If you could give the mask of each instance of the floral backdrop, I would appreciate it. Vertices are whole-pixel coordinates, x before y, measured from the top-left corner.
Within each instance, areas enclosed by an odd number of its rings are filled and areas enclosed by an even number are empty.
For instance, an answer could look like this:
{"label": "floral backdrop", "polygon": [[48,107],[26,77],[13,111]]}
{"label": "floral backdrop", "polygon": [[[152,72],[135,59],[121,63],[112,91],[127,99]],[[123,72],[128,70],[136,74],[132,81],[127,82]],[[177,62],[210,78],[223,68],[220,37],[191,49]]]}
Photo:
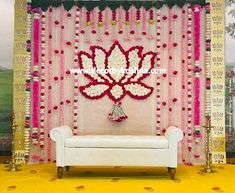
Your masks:
{"label": "floral backdrop", "polygon": [[[98,7],[88,11],[85,7],[80,8],[74,5],[68,12],[62,5],[56,8],[49,7],[46,11],[37,8],[33,9],[28,3],[27,22],[28,22],[27,37],[26,92],[25,136],[25,152],[26,160],[34,163],[52,161],[54,160],[54,144],[50,141],[49,133],[52,128],[62,125],[70,125],[75,135],[98,134],[109,134],[120,135],[124,134],[143,135],[163,135],[169,125],[175,125],[184,131],[184,138],[179,147],[179,162],[190,165],[204,162],[203,130],[200,126],[205,125],[205,60],[205,13],[205,8],[198,5],[186,5],[181,8],[177,6],[170,8],[165,5],[158,9],[154,7],[147,9],[143,7],[139,8],[132,6],[128,9],[121,7],[112,10],[108,7],[101,11]],[[144,69],[148,72],[154,69],[163,69],[160,74],[153,73],[141,74],[136,73],[128,74],[123,72],[118,74],[112,73],[105,74],[99,73],[75,73],[71,70],[107,69],[115,68],[119,69],[129,69],[131,68]]]}

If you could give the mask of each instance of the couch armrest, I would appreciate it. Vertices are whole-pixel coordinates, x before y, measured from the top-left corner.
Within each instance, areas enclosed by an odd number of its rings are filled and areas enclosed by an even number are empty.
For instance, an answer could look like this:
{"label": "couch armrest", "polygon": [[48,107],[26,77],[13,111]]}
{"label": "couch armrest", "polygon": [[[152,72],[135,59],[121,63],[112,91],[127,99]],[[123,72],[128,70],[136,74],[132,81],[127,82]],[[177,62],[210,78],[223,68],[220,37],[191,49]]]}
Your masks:
{"label": "couch armrest", "polygon": [[167,132],[166,130],[165,136],[168,140],[169,146],[169,155],[170,153],[169,167],[174,168],[178,167],[177,166],[177,150],[178,142],[182,140],[183,138],[183,134],[182,130],[181,130],[178,128],[174,126],[170,126],[169,128],[168,126]]}
{"label": "couch armrest", "polygon": [[183,138],[183,134],[182,130],[181,130],[178,128],[174,126],[169,126],[171,127],[168,127],[166,131],[165,136],[168,140],[169,142],[174,141],[177,143],[178,142],[182,140]]}
{"label": "couch armrest", "polygon": [[58,140],[65,140],[67,138],[71,137],[73,135],[72,132],[71,128],[69,126],[63,125],[65,126],[56,127],[58,128],[53,128],[50,132],[50,138],[54,141],[56,142]]}
{"label": "couch armrest", "polygon": [[64,160],[64,156],[65,140],[73,135],[72,132],[71,128],[68,126],[61,126],[56,128],[55,128],[50,131],[50,138],[54,141],[56,142],[56,163],[57,167],[64,167],[65,165]]}

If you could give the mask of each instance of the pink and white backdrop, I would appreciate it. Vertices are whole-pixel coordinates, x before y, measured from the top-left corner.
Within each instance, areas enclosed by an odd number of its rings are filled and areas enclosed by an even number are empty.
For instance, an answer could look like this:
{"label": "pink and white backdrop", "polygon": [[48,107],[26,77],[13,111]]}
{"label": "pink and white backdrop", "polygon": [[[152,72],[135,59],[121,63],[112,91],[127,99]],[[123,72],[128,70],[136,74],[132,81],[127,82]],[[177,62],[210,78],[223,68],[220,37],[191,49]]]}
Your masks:
{"label": "pink and white backdrop", "polygon": [[[28,38],[33,40],[27,42],[32,54],[28,58],[27,74],[30,80],[32,74],[32,81],[28,86],[26,115],[30,115],[26,122],[26,126],[33,128],[25,130],[25,150],[28,161],[32,163],[54,161],[54,147],[49,137],[49,132],[52,128],[62,125],[68,125],[73,128],[74,134],[83,135],[89,134],[93,135],[102,134],[122,135],[126,134],[141,135],[163,135],[166,128],[171,125],[175,125],[184,131],[185,137],[179,145],[179,162],[190,165],[204,162],[204,135],[203,130],[197,126],[205,126],[205,10],[197,5],[193,7],[186,5],[181,8],[175,6],[171,8],[164,6],[160,9],[152,8],[148,10],[144,8],[137,9],[133,6],[126,12],[122,7],[113,11],[108,8],[101,12],[98,7],[89,12],[84,8],[73,7],[70,11],[66,11],[63,6],[56,8],[50,8],[45,12],[36,9],[28,12],[29,31]],[[151,74],[140,81],[146,85],[155,89],[143,100],[136,100],[141,93],[141,89],[133,89],[134,97],[124,91],[127,95],[121,99],[123,109],[128,118],[120,122],[111,121],[108,116],[114,103],[107,91],[104,96],[98,99],[89,99],[80,92],[79,87],[87,85],[92,80],[81,74],[71,74],[70,69],[82,67],[78,56],[82,51],[92,56],[91,46],[99,46],[108,52],[113,44],[121,46],[125,52],[134,46],[143,46],[142,56],[149,51],[154,52],[154,68],[167,69],[162,75]],[[113,55],[113,60],[106,58],[109,62],[125,58],[117,48],[117,53]],[[97,50],[101,66],[105,52]],[[134,53],[132,59],[138,58]],[[89,65],[89,58],[87,63],[82,65]]]}

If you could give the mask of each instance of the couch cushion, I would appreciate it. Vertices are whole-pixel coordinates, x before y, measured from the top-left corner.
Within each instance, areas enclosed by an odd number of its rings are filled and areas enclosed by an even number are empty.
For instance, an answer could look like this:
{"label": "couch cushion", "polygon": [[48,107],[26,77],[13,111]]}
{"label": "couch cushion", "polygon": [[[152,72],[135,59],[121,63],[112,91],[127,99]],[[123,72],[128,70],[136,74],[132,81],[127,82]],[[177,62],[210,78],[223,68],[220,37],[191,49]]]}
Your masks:
{"label": "couch cushion", "polygon": [[157,149],[167,149],[168,147],[168,141],[166,137],[162,136],[148,136],[118,135],[86,135],[82,136],[72,136],[71,138],[67,138],[65,141],[65,147],[90,148],[137,148],[150,149],[148,148]]}

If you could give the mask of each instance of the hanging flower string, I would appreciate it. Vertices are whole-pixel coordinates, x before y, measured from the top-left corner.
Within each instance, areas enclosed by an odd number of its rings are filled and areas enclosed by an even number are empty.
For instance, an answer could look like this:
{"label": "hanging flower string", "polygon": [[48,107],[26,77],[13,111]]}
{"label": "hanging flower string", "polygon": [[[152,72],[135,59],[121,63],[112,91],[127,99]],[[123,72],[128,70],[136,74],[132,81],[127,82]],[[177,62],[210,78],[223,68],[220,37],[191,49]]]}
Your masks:
{"label": "hanging flower string", "polygon": [[119,23],[118,21],[119,32],[117,33],[122,34],[123,32],[123,20],[124,12],[122,7],[120,7],[119,10]]}
{"label": "hanging flower string", "polygon": [[201,157],[200,156],[197,149],[197,145],[199,142],[200,137],[201,139],[200,122],[200,70],[201,72],[200,63],[200,12],[201,8],[200,5],[194,5],[193,9],[194,13],[194,50],[195,54],[194,56],[195,60],[194,75],[194,116],[194,122],[195,128],[194,135],[196,146],[194,157],[197,158]]}
{"label": "hanging flower string", "polygon": [[135,34],[135,32],[134,28],[136,20],[135,12],[135,8],[133,5],[130,9],[130,34],[133,34],[131,35]]}
{"label": "hanging flower string", "polygon": [[141,33],[140,35],[141,32],[141,28],[140,30],[141,26],[140,28],[141,20],[141,13],[139,8],[136,12],[136,35],[135,39],[137,40],[141,40]]}
{"label": "hanging flower string", "polygon": [[[48,116],[47,123],[48,133],[49,135],[51,128],[52,130],[52,74],[53,70],[52,59],[52,51],[53,53],[52,47],[53,39],[52,35],[53,21],[52,17],[53,15],[53,10],[50,6],[49,11],[49,18],[48,35],[49,33],[48,42],[48,70],[47,68],[48,75],[47,73],[48,81]],[[51,161],[51,141],[49,137],[47,142],[48,144],[48,161]]]}
{"label": "hanging flower string", "polygon": [[109,35],[109,29],[110,21],[109,23],[110,15],[110,9],[111,8],[107,7],[105,9],[105,33],[104,31],[105,35]]}
{"label": "hanging flower string", "polygon": [[[73,120],[73,134],[76,135],[78,134],[78,95],[79,91],[78,84],[78,73],[75,73],[74,76],[74,103]],[[78,69],[78,60],[77,58],[79,50],[79,41],[80,23],[80,19],[79,21],[80,16],[80,12],[79,8],[76,9],[75,24],[75,37],[74,42],[75,40],[74,49],[74,68],[77,69]]]}
{"label": "hanging flower string", "polygon": [[148,21],[149,25],[147,26],[149,26],[148,30],[148,34],[147,38],[149,39],[153,39],[153,35],[152,32],[153,34],[152,30],[153,31],[152,27],[153,29],[154,19],[154,14],[153,9],[150,9],[149,12],[149,20]]}
{"label": "hanging flower string", "polygon": [[24,153],[26,160],[28,159],[30,150],[30,113],[31,115],[30,108],[31,101],[30,97],[31,93],[30,95],[31,88],[30,90],[31,82],[30,68],[31,66],[31,16],[32,12],[31,5],[31,0],[28,0],[27,3],[27,20],[26,41],[26,53],[27,51],[26,60],[26,71],[25,76],[26,80],[25,85],[26,101],[25,106],[25,122],[24,141]]}
{"label": "hanging flower string", "polygon": [[192,147],[192,8],[189,6],[187,10],[188,15],[187,26],[187,56],[188,62],[187,67],[188,65],[187,80],[187,94],[188,102],[187,106],[188,114],[187,120],[188,124],[187,139],[187,145],[189,154],[189,159],[186,164],[188,165],[192,165],[191,157]]}
{"label": "hanging flower string", "polygon": [[[186,133],[186,129],[185,125],[186,123],[187,125],[185,116],[187,111],[186,107],[186,103],[185,100],[187,99],[186,94],[186,87],[185,89],[186,81],[185,72],[187,69],[186,70],[185,60],[186,62],[185,56],[186,52],[185,51],[185,45],[187,45],[186,36],[186,16],[185,12],[186,6],[182,8],[182,18],[181,22],[182,22],[181,28],[182,34],[181,51],[181,67],[182,65],[181,72],[181,83],[182,87],[181,98],[181,104],[182,108],[181,113],[181,127],[185,136]],[[184,164],[186,159],[185,146],[185,137],[184,137],[182,141],[182,160]]]}
{"label": "hanging flower string", "polygon": [[[159,76],[157,76],[157,84],[156,82],[157,90],[157,106],[156,111],[157,109],[156,120],[157,121],[156,128],[156,133],[157,135],[161,135],[161,94],[160,96],[161,90],[160,91],[161,85],[161,77]],[[156,59],[157,57],[157,68],[161,69],[161,59],[160,55],[161,45],[161,10],[158,10],[157,13],[157,17],[156,34],[156,38],[157,54]]]}
{"label": "hanging flower string", "polygon": [[88,11],[86,11],[86,33],[85,42],[89,44],[90,42],[91,44],[91,38],[90,40],[91,32],[90,27],[92,26],[91,15],[92,14]]}
{"label": "hanging flower string", "polygon": [[92,34],[96,34],[97,33],[96,28],[97,18],[96,20],[97,16],[97,8],[94,8],[92,11]]}
{"label": "hanging flower string", "polygon": [[142,35],[146,35],[147,27],[146,11],[146,10],[143,6],[142,9]]}
{"label": "hanging flower string", "polygon": [[34,145],[38,144],[38,116],[39,108],[38,110],[39,98],[39,70],[39,28],[40,24],[39,17],[39,10],[37,9],[34,10],[33,29],[33,38],[34,42],[33,59],[33,70],[32,74],[33,78],[33,96],[32,94],[33,102],[33,110],[32,114],[33,118],[32,140],[32,141]]}
{"label": "hanging flower string", "polygon": [[211,107],[210,100],[211,102],[210,92],[210,88],[211,82],[210,84],[211,77],[211,73],[210,75],[211,69],[210,65],[211,53],[211,36],[210,19],[210,0],[206,0],[206,7],[205,5],[206,13],[205,17],[206,21],[206,28],[205,32],[206,46],[205,64],[206,82],[206,101],[205,108],[206,116],[210,116],[211,111]]}
{"label": "hanging flower string", "polygon": [[102,11],[99,11],[98,14],[98,36],[97,41],[99,42],[103,41],[101,33],[101,29],[103,26],[103,16]]}
{"label": "hanging flower string", "polygon": [[40,131],[39,129],[40,135],[39,140],[39,144],[41,148],[44,148],[44,135],[45,121],[44,123],[45,117],[45,74],[46,56],[46,37],[45,33],[46,25],[46,13],[43,11],[42,10],[41,17],[41,72],[40,76],[41,75],[40,96]]}
{"label": "hanging flower string", "polygon": [[112,27],[112,40],[111,41],[115,42],[117,39],[116,27],[117,23],[117,14],[116,10],[113,10],[112,13],[112,19],[111,23]]}
{"label": "hanging flower string", "polygon": [[[168,45],[165,44],[168,50],[168,84],[168,123],[171,124],[172,122],[172,103],[175,102],[171,100],[173,100],[172,87],[173,89],[172,84],[173,80],[172,79],[172,74],[173,70],[172,55],[173,51],[172,50],[173,39],[172,34],[173,27],[172,18],[173,14],[172,13],[172,9],[169,9],[168,12],[168,20],[166,18],[166,21],[168,21],[168,41]],[[167,16],[164,16],[162,17],[167,18]]]}
{"label": "hanging flower string", "polygon": [[200,124],[200,77],[200,70],[201,72],[200,63],[200,23],[200,9],[201,9],[200,5],[194,5],[193,9],[194,11],[194,42],[194,48],[195,56],[194,54],[195,59],[194,76],[195,74],[194,83],[194,94],[195,92],[194,101],[194,124],[195,126],[199,126]]}
{"label": "hanging flower string", "polygon": [[125,15],[125,36],[124,40],[126,41],[130,41],[129,31],[130,17],[129,10],[126,10]]}
{"label": "hanging flower string", "polygon": [[84,34],[85,32],[85,25],[86,21],[85,18],[86,18],[85,14],[86,16],[85,9],[83,6],[81,9],[81,23],[80,28],[81,32],[80,30],[81,34]]}
{"label": "hanging flower string", "polygon": [[[59,108],[60,110],[59,119],[59,123],[60,125],[64,125],[64,91],[64,70],[65,72],[64,65],[65,65],[64,50],[65,44],[68,46],[70,46],[71,42],[70,41],[66,41],[65,43],[64,35],[64,21],[65,11],[63,6],[61,6],[60,11],[60,23],[61,27],[60,34],[60,52],[61,50],[60,59],[60,80],[61,78],[60,85],[60,104]],[[67,18],[69,18],[71,17],[71,13],[67,13]]]}

